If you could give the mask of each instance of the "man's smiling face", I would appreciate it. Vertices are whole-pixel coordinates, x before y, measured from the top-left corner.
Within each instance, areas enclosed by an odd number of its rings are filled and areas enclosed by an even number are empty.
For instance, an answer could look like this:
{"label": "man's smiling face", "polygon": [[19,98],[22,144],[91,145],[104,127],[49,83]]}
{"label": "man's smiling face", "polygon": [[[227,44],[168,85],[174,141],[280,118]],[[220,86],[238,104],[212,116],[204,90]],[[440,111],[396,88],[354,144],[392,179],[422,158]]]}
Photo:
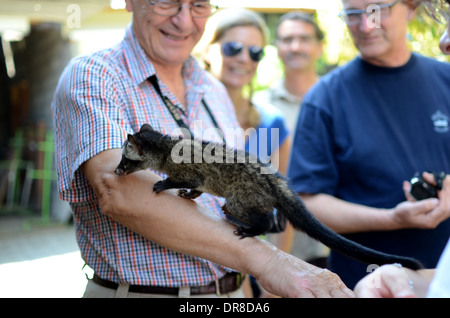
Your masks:
{"label": "man's smiling face", "polygon": [[[133,30],[141,46],[153,63],[168,65],[176,65],[181,64],[188,58],[194,47],[200,39],[204,31],[207,18],[192,18],[189,7],[183,7],[179,13],[172,17],[159,15],[153,12],[153,6],[146,0],[127,0],[127,10],[133,13]],[[181,0],[180,3],[189,4],[193,1],[185,0]],[[209,4],[209,1],[204,2]]]}

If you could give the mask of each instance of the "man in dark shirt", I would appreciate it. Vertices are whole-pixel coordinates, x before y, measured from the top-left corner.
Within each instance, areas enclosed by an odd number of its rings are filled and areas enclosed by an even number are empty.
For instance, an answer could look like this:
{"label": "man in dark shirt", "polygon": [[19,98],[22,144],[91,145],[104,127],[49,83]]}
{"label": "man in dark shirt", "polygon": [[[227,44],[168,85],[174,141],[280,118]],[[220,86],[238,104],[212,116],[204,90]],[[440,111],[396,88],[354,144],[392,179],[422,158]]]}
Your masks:
{"label": "man in dark shirt", "polygon": [[[406,44],[406,30],[408,21],[413,18],[415,11],[412,1],[382,1],[374,8],[371,1],[343,0],[344,10],[341,15],[349,27],[354,42],[361,54],[347,65],[325,76],[304,99],[295,136],[289,174],[295,190],[302,195],[308,208],[322,221],[331,228],[362,244],[385,252],[414,257],[423,262],[426,267],[435,267],[450,235],[450,209],[441,198],[413,202],[408,193],[410,184],[404,181],[410,179],[416,171],[450,171],[450,66],[411,52]],[[332,252],[329,261],[330,269],[338,274],[351,289],[365,275],[376,267],[362,264],[336,253]]]}

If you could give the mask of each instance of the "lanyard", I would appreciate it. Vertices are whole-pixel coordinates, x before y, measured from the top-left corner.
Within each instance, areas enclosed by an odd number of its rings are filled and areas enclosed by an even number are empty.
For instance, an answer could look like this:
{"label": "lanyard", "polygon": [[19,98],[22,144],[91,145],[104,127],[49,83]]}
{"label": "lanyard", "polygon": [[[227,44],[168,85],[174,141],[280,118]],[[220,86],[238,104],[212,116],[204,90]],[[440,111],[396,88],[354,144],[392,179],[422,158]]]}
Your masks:
{"label": "lanyard", "polygon": [[[160,88],[156,75],[149,77],[150,82],[158,94],[161,98],[166,107],[169,111],[179,127],[186,129],[190,132],[192,138],[194,138],[192,132],[186,123],[182,119],[174,104],[170,100],[167,96],[163,95]],[[205,109],[209,115],[214,126],[220,133],[223,140],[224,144],[226,144],[225,137],[218,124],[210,109],[204,99],[202,97],[202,103]]]}

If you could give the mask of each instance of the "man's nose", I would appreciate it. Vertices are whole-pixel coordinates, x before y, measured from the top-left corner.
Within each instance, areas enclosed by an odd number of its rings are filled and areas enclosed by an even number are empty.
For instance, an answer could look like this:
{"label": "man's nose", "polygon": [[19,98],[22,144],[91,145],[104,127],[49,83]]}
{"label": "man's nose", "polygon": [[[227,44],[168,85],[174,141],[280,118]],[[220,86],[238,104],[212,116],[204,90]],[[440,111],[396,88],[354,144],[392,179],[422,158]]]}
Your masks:
{"label": "man's nose", "polygon": [[188,4],[186,5],[182,5],[179,10],[179,11],[176,15],[172,17],[174,22],[183,30],[188,26],[192,25],[193,21],[193,19],[190,6]]}
{"label": "man's nose", "polygon": [[359,30],[366,33],[370,32],[374,29],[378,27],[377,25],[377,21],[372,15],[366,14],[362,14],[361,16],[361,20],[359,26]]}

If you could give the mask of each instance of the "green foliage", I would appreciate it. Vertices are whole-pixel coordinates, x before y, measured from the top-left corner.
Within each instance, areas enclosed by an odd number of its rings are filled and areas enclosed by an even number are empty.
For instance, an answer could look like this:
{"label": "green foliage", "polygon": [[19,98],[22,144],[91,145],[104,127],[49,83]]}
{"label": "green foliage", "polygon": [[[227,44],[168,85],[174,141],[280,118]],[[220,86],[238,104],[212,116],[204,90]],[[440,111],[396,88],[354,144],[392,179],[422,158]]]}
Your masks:
{"label": "green foliage", "polygon": [[450,62],[450,56],[447,56],[442,53],[439,48],[438,43],[441,36],[444,32],[447,26],[443,24],[439,24],[427,16],[421,14],[415,19],[410,23],[409,27],[408,42],[411,50],[422,54],[426,56],[432,57],[442,61]]}

